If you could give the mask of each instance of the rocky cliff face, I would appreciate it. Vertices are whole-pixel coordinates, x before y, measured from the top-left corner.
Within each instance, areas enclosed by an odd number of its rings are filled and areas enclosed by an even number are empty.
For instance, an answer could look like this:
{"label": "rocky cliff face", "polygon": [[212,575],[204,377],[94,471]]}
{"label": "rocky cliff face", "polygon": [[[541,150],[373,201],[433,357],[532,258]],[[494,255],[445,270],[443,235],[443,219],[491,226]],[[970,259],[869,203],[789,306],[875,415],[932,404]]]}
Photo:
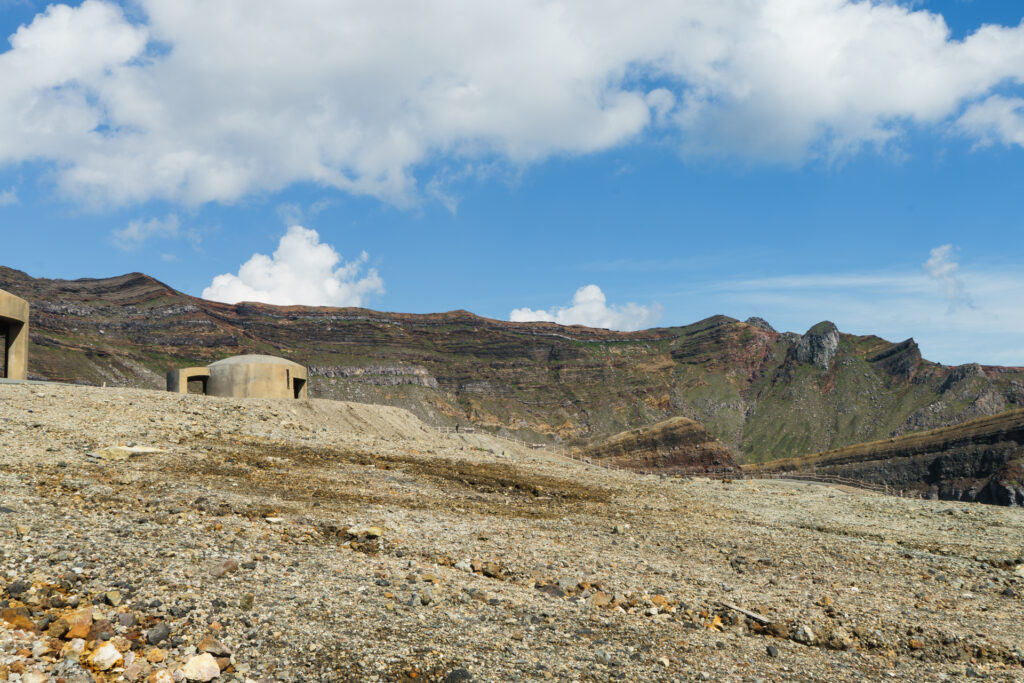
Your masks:
{"label": "rocky cliff face", "polygon": [[30,374],[42,379],[162,389],[167,369],[204,364],[240,353],[265,353],[290,358],[311,367],[310,396],[401,406],[434,424],[472,423],[483,429],[514,433],[527,440],[581,443],[679,416],[698,420],[740,460],[746,462],[793,456],[955,423],[1024,406],[1024,369],[975,366],[951,368],[924,361],[912,339],[895,344],[876,337],[843,335],[830,323],[820,323],[803,335],[777,332],[763,320],[744,323],[721,315],[685,326],[626,333],[544,323],[516,323],[485,319],[463,311],[425,315],[387,313],[351,308],[279,307],[248,303],[231,306],[191,298],[139,273],[109,279],[45,280],[0,267],[0,287],[29,300],[32,306]]}
{"label": "rocky cliff face", "polygon": [[728,449],[709,434],[703,426],[693,420],[677,417],[650,426],[621,433],[582,449],[581,454],[596,461],[635,471],[675,474],[700,474],[732,472],[737,468]]}
{"label": "rocky cliff face", "polygon": [[751,475],[778,473],[832,475],[885,486],[927,497],[1015,506],[1024,506],[1024,410],[1017,410],[992,417],[979,419],[959,425],[888,440],[858,445],[802,458],[787,459],[745,469]]}
{"label": "rocky cliff face", "polygon": [[812,364],[823,370],[827,370],[838,352],[840,343],[840,334],[835,325],[829,321],[825,321],[814,326],[798,339],[792,350],[792,356],[798,364]]}

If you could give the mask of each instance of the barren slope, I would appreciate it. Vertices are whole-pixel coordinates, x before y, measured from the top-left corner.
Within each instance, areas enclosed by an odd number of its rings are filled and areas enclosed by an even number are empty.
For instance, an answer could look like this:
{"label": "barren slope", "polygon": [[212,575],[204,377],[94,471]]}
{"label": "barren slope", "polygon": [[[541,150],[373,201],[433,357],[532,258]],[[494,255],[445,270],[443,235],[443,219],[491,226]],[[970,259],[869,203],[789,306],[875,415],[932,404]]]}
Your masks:
{"label": "barren slope", "polygon": [[[402,410],[322,401],[284,402],[214,399],[129,389],[0,384],[0,678],[43,672],[77,683],[89,680],[64,629],[90,604],[93,608],[81,662],[109,641],[121,659],[100,681],[181,668],[205,649],[219,652],[220,680],[512,680],[935,681],[979,674],[995,681],[1022,681],[1021,596],[1024,592],[1024,510],[849,494],[824,487],[782,482],[724,483],[608,472],[480,435],[439,435]],[[146,639],[162,624],[168,628],[159,663]],[[103,449],[120,442],[164,449],[146,454]],[[749,619],[721,602],[759,613],[768,624]]]}

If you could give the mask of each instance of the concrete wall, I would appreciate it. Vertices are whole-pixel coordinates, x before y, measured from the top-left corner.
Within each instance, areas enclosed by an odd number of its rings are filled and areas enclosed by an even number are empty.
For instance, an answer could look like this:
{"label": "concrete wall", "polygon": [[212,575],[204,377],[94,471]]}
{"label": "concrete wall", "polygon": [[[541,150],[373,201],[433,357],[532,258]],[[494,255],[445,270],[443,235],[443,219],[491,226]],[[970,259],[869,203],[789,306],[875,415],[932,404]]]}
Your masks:
{"label": "concrete wall", "polygon": [[28,365],[29,323],[29,307],[28,302],[5,291],[0,290],[0,327],[4,328],[6,342],[0,352],[4,354],[5,360],[5,377],[9,379],[27,379]]}
{"label": "concrete wall", "polygon": [[204,383],[204,388],[208,390],[208,379],[210,376],[210,369],[206,367],[192,367],[169,371],[167,374],[167,390],[172,392],[181,393],[188,393],[188,382],[191,380],[203,379]]}
{"label": "concrete wall", "polygon": [[308,397],[307,384],[308,378],[306,368],[298,364],[285,362],[280,364],[263,363],[224,365],[211,367],[207,393],[213,396],[275,398],[304,398]]}

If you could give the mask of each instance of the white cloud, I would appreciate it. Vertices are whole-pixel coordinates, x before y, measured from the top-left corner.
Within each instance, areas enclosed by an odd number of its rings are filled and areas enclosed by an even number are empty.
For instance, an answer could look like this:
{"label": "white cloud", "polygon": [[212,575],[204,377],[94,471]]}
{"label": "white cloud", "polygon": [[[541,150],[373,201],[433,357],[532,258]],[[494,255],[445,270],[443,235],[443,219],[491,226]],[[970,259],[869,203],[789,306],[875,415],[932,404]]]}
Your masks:
{"label": "white cloud", "polygon": [[525,322],[538,321],[553,322],[563,325],[582,325],[590,327],[629,331],[652,327],[661,319],[662,307],[656,303],[649,307],[631,303],[622,306],[608,305],[605,295],[597,285],[590,284],[580,288],[574,294],[571,305],[567,307],[554,307],[548,310],[534,310],[527,308],[514,309],[510,314],[510,320],[514,322]]}
{"label": "white cloud", "polygon": [[362,271],[369,255],[364,251],[356,261],[343,262],[341,256],[331,245],[320,243],[317,231],[293,225],[281,239],[272,256],[256,253],[240,267],[237,275],[227,274],[218,275],[202,293],[202,298],[229,303],[254,301],[278,305],[344,306],[362,306],[372,294],[384,294],[384,284],[376,270],[371,268],[363,276]]}
{"label": "white cloud", "polygon": [[908,126],[945,126],[973,104],[958,126],[976,137],[993,134],[984,124],[1001,101],[990,97],[1024,82],[1024,27],[985,25],[962,40],[954,40],[941,16],[900,3],[841,0],[657,0],[629,4],[607,0],[402,0],[386,3],[334,3],[318,0],[222,2],[138,0],[142,19],[130,21],[108,0],[86,0],[80,6],[52,5],[11,37],[11,49],[0,55],[0,166],[42,159],[53,163],[61,190],[86,202],[135,203],[157,198],[191,204],[226,201],[304,181],[402,202],[417,196],[427,164],[503,160],[517,166],[558,154],[583,154],[625,144],[654,124],[670,126],[688,153],[733,155],[756,160],[802,162],[890,144]]}
{"label": "white cloud", "polygon": [[16,188],[12,186],[12,187],[6,190],[0,190],[0,206],[7,206],[19,204],[19,199]]}
{"label": "white cloud", "polygon": [[180,223],[177,215],[172,214],[162,219],[154,218],[147,220],[135,220],[130,222],[128,226],[120,229],[116,229],[111,232],[111,238],[115,246],[126,251],[134,250],[140,247],[148,240],[153,237],[166,238],[174,238],[180,235]]}
{"label": "white cloud", "polygon": [[959,266],[955,255],[956,247],[950,243],[932,249],[928,259],[923,265],[924,270],[939,286],[948,303],[950,313],[962,307],[973,307],[972,301],[966,290],[963,282],[957,273]]}
{"label": "white cloud", "polygon": [[1000,142],[1008,146],[1015,145],[1024,147],[1024,98],[1010,98],[994,95],[979,103],[971,105],[957,121],[957,127],[968,136],[977,139],[980,147]]}

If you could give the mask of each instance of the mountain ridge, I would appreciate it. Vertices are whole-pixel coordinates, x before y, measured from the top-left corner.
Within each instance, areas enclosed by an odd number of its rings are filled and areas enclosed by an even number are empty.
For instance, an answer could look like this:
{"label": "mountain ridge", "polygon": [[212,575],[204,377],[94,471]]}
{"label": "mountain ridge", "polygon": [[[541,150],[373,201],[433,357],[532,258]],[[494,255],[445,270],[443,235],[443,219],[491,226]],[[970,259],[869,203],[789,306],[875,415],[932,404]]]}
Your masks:
{"label": "mountain ridge", "polygon": [[776,331],[764,321],[743,322],[720,314],[688,325],[624,332],[542,322],[522,323],[490,319],[462,310],[424,314],[379,312],[372,309],[215,303],[184,294],[143,273],[74,280],[48,280],[0,266],[0,287],[29,300],[33,309],[30,373],[39,378],[162,389],[166,370],[210,362],[239,353],[266,353],[288,357],[311,367],[310,395],[406,407],[433,424],[473,423],[482,428],[536,440],[583,443],[678,416],[699,421],[744,463],[796,456],[955,423],[1024,406],[1024,368],[978,365],[946,366],[923,359],[913,339],[895,343],[873,336],[846,335],[826,320],[804,334]]}

